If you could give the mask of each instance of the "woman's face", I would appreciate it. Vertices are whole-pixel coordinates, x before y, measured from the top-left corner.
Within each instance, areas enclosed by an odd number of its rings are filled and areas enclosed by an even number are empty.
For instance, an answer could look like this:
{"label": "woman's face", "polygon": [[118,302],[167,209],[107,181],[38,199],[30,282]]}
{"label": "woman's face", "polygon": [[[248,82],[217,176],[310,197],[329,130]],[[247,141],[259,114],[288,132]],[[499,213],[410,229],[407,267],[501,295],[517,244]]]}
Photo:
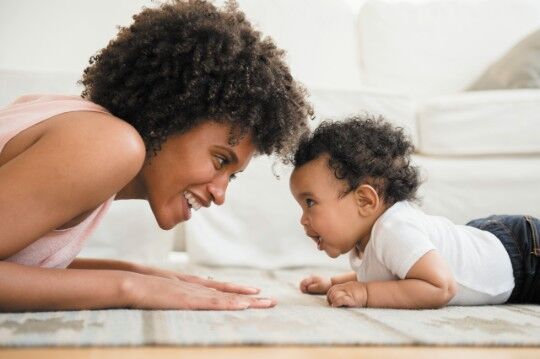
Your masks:
{"label": "woman's face", "polygon": [[255,152],[255,148],[250,135],[244,136],[234,147],[229,144],[231,125],[212,121],[207,121],[182,134],[170,136],[162,145],[161,150],[154,156],[145,162],[139,176],[139,184],[144,198],[148,200],[159,226],[163,229],[170,229],[180,222],[190,219],[192,209],[210,206],[212,202],[218,205],[224,204],[225,194],[229,181],[234,178],[235,174],[244,170]]}

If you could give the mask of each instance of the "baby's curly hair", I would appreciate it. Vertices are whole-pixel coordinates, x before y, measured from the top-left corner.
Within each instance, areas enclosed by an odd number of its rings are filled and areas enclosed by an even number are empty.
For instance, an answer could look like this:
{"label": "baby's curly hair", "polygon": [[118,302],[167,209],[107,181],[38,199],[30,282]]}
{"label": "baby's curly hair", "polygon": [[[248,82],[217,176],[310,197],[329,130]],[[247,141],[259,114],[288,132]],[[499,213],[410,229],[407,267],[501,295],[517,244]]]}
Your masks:
{"label": "baby's curly hair", "polygon": [[316,159],[323,155],[329,155],[329,166],[333,171],[336,178],[346,181],[348,188],[342,195],[349,193],[365,182],[373,185],[386,204],[390,205],[403,200],[416,200],[416,191],[420,183],[417,169],[410,164],[410,156],[414,149],[413,145],[406,137],[402,128],[395,128],[381,117],[357,116],[338,122],[322,122],[311,135],[306,135],[302,138],[292,161],[295,168],[300,167],[308,162]]}
{"label": "baby's curly hair", "polygon": [[293,150],[300,136],[307,131],[307,120],[313,113],[312,107],[306,100],[307,91],[293,79],[284,60],[284,51],[277,48],[270,38],[262,38],[261,33],[255,30],[234,1],[229,1],[221,10],[204,0],[171,0],[155,8],[146,8],[134,17],[133,25],[121,28],[116,38],[91,58],[81,81],[84,86],[83,97],[104,107],[136,128],[146,144],[148,153],[156,153],[168,136],[186,131],[208,119],[232,124],[230,143],[234,144],[247,133],[252,135],[258,154],[276,154],[283,159]]}

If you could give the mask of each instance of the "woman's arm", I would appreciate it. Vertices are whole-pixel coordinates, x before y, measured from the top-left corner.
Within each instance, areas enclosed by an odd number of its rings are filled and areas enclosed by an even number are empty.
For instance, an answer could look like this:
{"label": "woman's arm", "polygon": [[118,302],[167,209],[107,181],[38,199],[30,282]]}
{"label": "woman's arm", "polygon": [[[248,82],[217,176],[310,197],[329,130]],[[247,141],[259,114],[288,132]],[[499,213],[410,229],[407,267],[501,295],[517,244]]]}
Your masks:
{"label": "woman's arm", "polygon": [[80,310],[85,309],[116,308],[163,309],[197,309],[234,310],[250,308],[266,308],[276,305],[275,300],[221,292],[201,285],[187,282],[117,270],[52,269],[27,266],[0,261],[0,311]]}
{"label": "woman's arm", "polygon": [[118,270],[134,272],[141,273],[139,269],[140,265],[131,262],[111,259],[105,259],[83,258],[75,258],[72,262],[67,268],[74,269],[83,269]]}
{"label": "woman's arm", "polygon": [[0,262],[0,311],[57,310],[87,309],[129,307],[132,303],[127,290],[125,273],[117,271],[97,271],[50,269],[26,266],[7,262]]}
{"label": "woman's arm", "polygon": [[70,264],[68,268],[77,269],[114,270],[119,270],[132,272],[146,275],[159,277],[199,284],[209,288],[216,289],[225,292],[243,294],[257,294],[260,290],[257,288],[226,282],[217,281],[210,278],[202,278],[197,276],[159,268],[139,264],[130,262],[110,259],[101,259],[77,258]]}
{"label": "woman's arm", "polygon": [[445,262],[436,251],[432,250],[427,253],[418,260],[409,271],[403,280],[365,282],[350,282],[333,286],[328,292],[327,296],[329,303],[333,306],[367,307],[412,309],[427,308],[437,308],[446,305],[454,296],[457,289],[457,285],[451,271]]}

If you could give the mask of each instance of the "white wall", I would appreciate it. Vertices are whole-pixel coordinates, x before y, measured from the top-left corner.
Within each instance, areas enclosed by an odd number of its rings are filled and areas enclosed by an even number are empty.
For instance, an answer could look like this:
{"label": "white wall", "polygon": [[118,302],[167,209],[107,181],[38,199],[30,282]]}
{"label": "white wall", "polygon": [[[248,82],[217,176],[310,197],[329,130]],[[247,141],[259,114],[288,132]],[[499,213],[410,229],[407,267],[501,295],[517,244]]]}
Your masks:
{"label": "white wall", "polygon": [[144,5],[152,5],[151,0],[94,0],[90,1],[74,0],[1,0],[0,5],[0,41],[2,48],[0,55],[0,69],[36,71],[82,72],[87,63],[90,56],[103,47],[117,32],[116,25],[126,25],[130,23],[132,14],[136,13]]}

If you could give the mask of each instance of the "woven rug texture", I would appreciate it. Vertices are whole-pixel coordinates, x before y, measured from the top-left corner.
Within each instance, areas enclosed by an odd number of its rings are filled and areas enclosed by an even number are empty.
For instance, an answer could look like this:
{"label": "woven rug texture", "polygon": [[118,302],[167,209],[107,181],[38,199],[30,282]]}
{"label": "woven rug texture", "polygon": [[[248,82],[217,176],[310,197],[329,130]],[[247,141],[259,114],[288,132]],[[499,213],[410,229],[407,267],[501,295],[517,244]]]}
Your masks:
{"label": "woven rug texture", "polygon": [[324,296],[304,295],[298,289],[298,283],[304,276],[313,273],[332,275],[334,271],[317,269],[306,269],[267,271],[233,268],[218,269],[191,265],[180,269],[203,276],[210,275],[216,279],[258,286],[263,290],[261,296],[272,296],[278,299],[278,305],[270,310],[220,311],[167,311],[111,310],[51,312],[7,313],[0,314],[0,346],[9,347],[53,346],[131,346],[154,345],[203,346],[257,345],[411,345],[508,346],[540,346],[540,306],[530,305],[508,305],[469,307],[448,307],[436,310],[351,309],[329,307]]}

